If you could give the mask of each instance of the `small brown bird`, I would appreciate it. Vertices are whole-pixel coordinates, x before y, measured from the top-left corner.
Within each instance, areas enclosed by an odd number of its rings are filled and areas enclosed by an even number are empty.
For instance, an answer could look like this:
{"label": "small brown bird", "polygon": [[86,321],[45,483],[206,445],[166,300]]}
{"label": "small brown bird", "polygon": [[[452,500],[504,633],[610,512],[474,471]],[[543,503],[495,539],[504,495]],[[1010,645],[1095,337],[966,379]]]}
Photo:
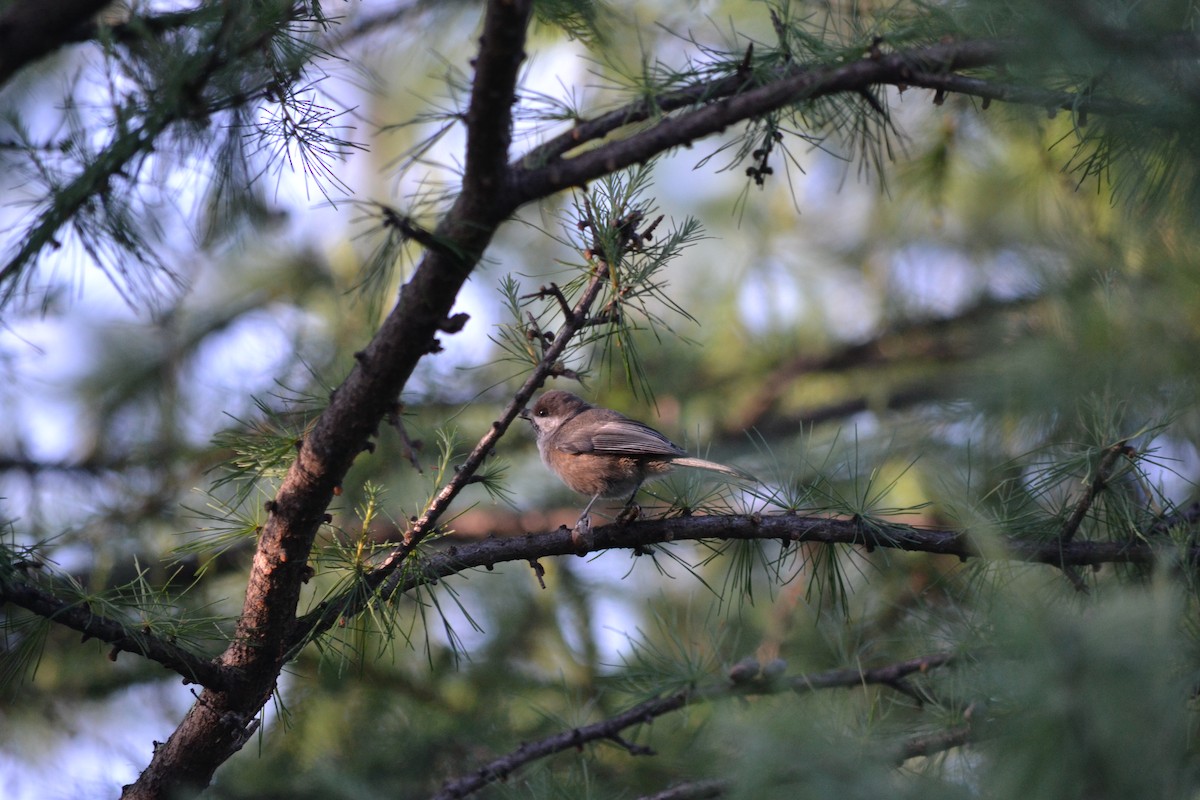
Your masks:
{"label": "small brown bird", "polygon": [[557,389],[542,394],[531,410],[527,409],[521,414],[532,423],[542,461],[572,490],[592,497],[579,518],[582,523],[597,498],[630,494],[626,506],[630,505],[645,480],[664,475],[676,466],[692,467],[721,473],[745,480],[755,480],[740,470],[718,463],[688,456],[686,452],[653,428],[611,410],[593,406],[574,394]]}

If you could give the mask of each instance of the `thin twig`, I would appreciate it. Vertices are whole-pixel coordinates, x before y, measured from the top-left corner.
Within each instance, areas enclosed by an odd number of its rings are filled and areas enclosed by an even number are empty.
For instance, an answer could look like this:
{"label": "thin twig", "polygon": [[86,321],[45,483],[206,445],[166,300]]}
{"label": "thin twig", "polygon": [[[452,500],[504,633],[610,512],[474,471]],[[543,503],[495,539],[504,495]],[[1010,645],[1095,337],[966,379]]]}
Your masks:
{"label": "thin twig", "polygon": [[563,314],[564,318],[570,318],[574,312],[566,298],[556,283],[551,282],[548,286],[539,287],[539,291],[522,295],[520,299],[527,299],[553,297],[558,303]]}
{"label": "thin twig", "polygon": [[1071,541],[1074,537],[1096,498],[1105,488],[1117,459],[1127,452],[1127,443],[1125,439],[1107,448],[1097,468],[1095,475],[1076,505],[1071,515],[1064,524],[1059,538],[1060,542],[1066,543]]}
{"label": "thin twig", "polygon": [[[534,393],[556,369],[557,362],[588,316],[588,311],[605,284],[607,267],[595,274],[574,309],[570,309],[552,344],[546,349],[540,361],[497,419],[459,466],[453,477],[434,498],[425,512],[406,533],[404,542],[394,550],[369,574],[363,578],[364,584],[373,589],[382,588],[383,595],[390,595],[398,584],[392,577],[407,574],[397,571],[421,541],[435,529],[439,519],[493,450],[498,441],[524,409]],[[314,635],[326,630],[345,614],[356,614],[368,602],[361,591],[352,588],[344,594],[326,601],[297,621],[291,640],[292,651]]]}
{"label": "thin twig", "polygon": [[[911,737],[898,747],[893,761],[898,766],[911,758],[928,756],[968,744],[975,740],[975,733],[971,727],[964,725],[944,731]],[[683,783],[652,795],[644,795],[636,800],[711,800],[725,796],[734,786],[733,781],[722,779],[708,779]],[[787,775],[781,776],[779,782],[782,786],[787,783]]]}
{"label": "thin twig", "polygon": [[401,439],[403,455],[412,465],[417,472],[423,474],[423,469],[419,461],[418,454],[422,447],[421,441],[411,439],[404,424],[402,414],[402,407],[398,404],[395,410],[387,414],[386,420],[397,432]]}
{"label": "thin twig", "polygon": [[[1077,503],[1070,516],[1064,524],[1058,541],[1065,544],[1072,540],[1093,504],[1096,498],[1104,489],[1117,458],[1126,452],[1126,440],[1123,440],[1106,449],[1093,479]],[[1060,565],[1064,575],[1077,592],[1088,593],[1087,583],[1076,566],[1068,564]]]}

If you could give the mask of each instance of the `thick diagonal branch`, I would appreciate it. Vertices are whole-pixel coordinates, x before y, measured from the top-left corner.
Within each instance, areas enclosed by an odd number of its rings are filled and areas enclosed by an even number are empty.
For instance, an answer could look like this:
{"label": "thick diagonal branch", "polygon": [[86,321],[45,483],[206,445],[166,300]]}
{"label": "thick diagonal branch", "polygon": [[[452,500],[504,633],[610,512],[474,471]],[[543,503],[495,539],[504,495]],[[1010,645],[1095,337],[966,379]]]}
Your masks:
{"label": "thick diagonal branch", "polygon": [[531,7],[529,0],[495,0],[488,4],[467,121],[467,159],[462,192],[434,233],[447,247],[428,252],[373,340],[359,353],[358,362],[304,441],[277,494],[256,550],[239,625],[220,663],[242,671],[245,679],[227,691],[205,690],[167,742],[158,747],[148,768],[124,793],[127,798],[164,798],[207,786],[215,769],[245,743],[256,716],[271,694],[284,661],[312,544],[334,491],[399,394],[421,357],[431,350],[461,288],[499,225],[514,206],[501,193],[511,132],[511,110]]}

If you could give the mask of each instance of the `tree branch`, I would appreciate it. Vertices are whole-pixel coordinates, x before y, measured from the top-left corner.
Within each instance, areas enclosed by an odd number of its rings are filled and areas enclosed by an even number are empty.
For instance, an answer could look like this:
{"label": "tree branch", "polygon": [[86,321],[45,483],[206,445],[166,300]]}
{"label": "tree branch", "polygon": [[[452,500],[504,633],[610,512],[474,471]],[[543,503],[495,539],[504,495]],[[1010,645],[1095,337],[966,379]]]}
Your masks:
{"label": "tree branch", "polygon": [[1107,116],[1137,117],[1144,119],[1154,119],[1153,115],[1147,115],[1150,106],[1118,99],[1066,91],[999,83],[979,78],[950,73],[923,71],[914,71],[905,85],[977,97],[985,101],[995,100],[1045,109],[1071,111],[1085,114],[1093,112]]}
{"label": "tree branch", "polygon": [[1106,487],[1117,459],[1127,454],[1127,442],[1122,440],[1106,448],[1098,466],[1094,477],[1077,503],[1070,516],[1064,524],[1059,538],[1062,543],[1070,542],[1074,537],[1096,498]]}
{"label": "tree branch", "polygon": [[94,457],[79,461],[39,461],[23,455],[10,455],[0,454],[0,472],[23,472],[29,475],[52,473],[62,473],[86,475],[99,475],[107,473],[121,472],[133,466],[132,462],[122,458],[106,462]]}
{"label": "tree branch", "polygon": [[667,696],[648,700],[610,718],[522,745],[518,749],[487,764],[471,775],[448,781],[430,800],[458,800],[497,780],[504,780],[519,768],[536,760],[570,749],[580,749],[583,745],[611,739],[627,728],[649,723],[662,716],[700,702],[790,691],[804,693],[830,688],[858,687],[871,684],[892,685],[902,677],[951,664],[955,658],[952,654],[942,653],[908,660],[869,670],[841,669],[790,678],[762,678],[736,683],[725,681],[698,688],[687,689]]}
{"label": "tree branch", "polygon": [[402,288],[399,300],[304,441],[273,502],[254,557],[241,619],[233,640],[220,663],[243,670],[246,679],[228,692],[205,690],[167,742],[157,748],[149,766],[123,796],[130,798],[162,798],[208,785],[216,768],[240,748],[248,736],[254,718],[270,696],[285,658],[312,543],[333,493],[397,397],[419,360],[429,351],[460,290],[500,222],[511,212],[513,202],[498,191],[503,181],[518,68],[524,58],[524,39],[532,4],[527,0],[494,0],[488,4],[467,121],[467,159],[462,192],[433,234],[448,247],[427,253],[410,282]]}
{"label": "tree branch", "polygon": [[[453,478],[438,493],[422,515],[404,535],[404,542],[389,554],[383,562],[362,579],[362,584],[351,588],[335,598],[322,602],[316,609],[297,620],[289,639],[289,649],[293,650],[333,626],[342,617],[355,615],[364,609],[377,590],[390,581],[423,539],[434,531],[439,521],[453,500],[470,481],[498,441],[521,412],[534,393],[552,372],[571,339],[586,322],[588,312],[605,283],[608,272],[606,268],[594,276],[574,310],[566,315],[565,322],[533,371],[502,413],[458,467]],[[382,594],[388,595],[395,589],[390,586],[382,589]]]}
{"label": "tree branch", "polygon": [[[954,556],[964,560],[971,558],[999,558],[1058,567],[1062,565],[1093,566],[1107,563],[1150,564],[1172,552],[1188,564],[1200,563],[1200,544],[1176,551],[1167,540],[1160,547],[1143,537],[1126,541],[1039,541],[1005,538],[980,543],[967,531],[939,530],[878,522],[786,514],[782,515],[696,516],[612,524],[592,529],[589,552],[622,548],[644,553],[650,546],[680,541],[729,540],[777,541],[783,544],[813,543],[855,545],[869,549],[880,548]],[[562,526],[556,531],[509,538],[493,538],[462,546],[452,546],[406,569],[395,590],[403,592],[472,568],[556,556],[577,555],[578,547],[571,531]]]}
{"label": "tree branch", "polygon": [[[1060,544],[1070,542],[1074,537],[1096,498],[1105,488],[1116,460],[1127,452],[1126,440],[1122,440],[1106,449],[1097,468],[1095,477],[1089,484],[1064,524],[1059,537]],[[1087,584],[1077,568],[1070,564],[1060,564],[1064,574],[1075,589],[1081,592],[1088,592]]]}
{"label": "tree branch", "polygon": [[961,725],[950,729],[930,734],[912,737],[903,743],[896,753],[894,762],[898,765],[915,757],[927,756],[965,745],[975,741],[976,737],[974,730],[971,725]]}
{"label": "tree branch", "polygon": [[58,624],[80,632],[91,638],[113,645],[113,655],[120,650],[140,655],[180,674],[186,681],[217,689],[229,687],[237,676],[227,668],[209,659],[203,658],[145,628],[139,630],[121,621],[94,612],[84,603],[66,601],[53,592],[32,583],[10,577],[0,581],[0,604],[11,603]]}
{"label": "tree branch", "polygon": [[[836,372],[867,368],[889,368],[899,364],[934,361],[940,366],[949,361],[966,360],[994,345],[987,326],[994,318],[1008,322],[1034,307],[1042,298],[1019,298],[1005,301],[985,300],[962,310],[951,317],[905,320],[880,331],[868,341],[849,344],[826,353],[804,353],[781,363],[755,382],[757,389],[742,406],[727,417],[721,427],[728,433],[741,432],[752,428],[761,429],[772,424],[767,418],[782,396],[798,381],[817,372]],[[938,394],[923,378],[918,384],[905,387],[917,390],[917,397],[928,397]],[[863,399],[847,411],[854,413],[867,406]],[[790,418],[783,424],[794,431],[800,421]],[[813,417],[825,415],[805,415],[804,423],[811,422]],[[830,404],[824,408],[835,410],[838,404]]]}
{"label": "tree branch", "polygon": [[[974,731],[969,725],[962,725],[947,730],[924,735],[914,736],[903,742],[896,750],[894,761],[898,766],[912,758],[931,755],[972,743],[976,738]],[[636,800],[711,800],[725,796],[733,787],[733,781],[722,779],[709,779],[682,783],[652,795],[644,795]]]}
{"label": "tree branch", "polygon": [[[774,75],[754,83],[750,74],[740,71],[727,77],[666,93],[652,100],[639,100],[591,120],[580,120],[573,128],[532,149],[513,163],[512,190],[524,201],[567,186],[584,185],[597,177],[647,160],[660,153],[723,130],[729,126],[804,101],[842,92],[870,93],[874,86],[919,87],[1053,109],[1118,116],[1146,115],[1148,107],[1139,103],[1074,92],[1001,84],[956,73],[961,70],[1001,64],[1029,53],[1027,44],[1005,40],[972,40],[948,42],[884,54],[874,50],[855,62],[818,66],[793,63],[777,69]],[[1147,49],[1145,57],[1191,59],[1200,47],[1194,36],[1182,34],[1161,39],[1168,48],[1157,52]],[[564,156],[583,145],[594,142],[627,125],[649,121],[657,116],[665,117],[652,127],[570,158]]]}
{"label": "tree branch", "polygon": [[[972,743],[976,738],[973,729],[967,724],[943,731],[912,737],[902,743],[896,750],[895,763],[899,765],[912,758],[930,755]],[[711,800],[726,796],[734,786],[732,780],[722,779],[709,779],[686,782],[676,785],[655,794],[641,796],[636,800]],[[785,777],[780,780],[781,784],[786,781]]]}
{"label": "tree branch", "polygon": [[132,15],[123,21],[114,23],[94,19],[69,31],[64,38],[64,43],[83,43],[108,38],[120,43],[127,44],[142,41],[148,37],[159,36],[165,33],[190,27],[213,14],[211,5],[205,4],[187,10],[171,11],[156,14]]}
{"label": "tree branch", "polygon": [[[780,70],[779,77],[748,89],[749,77],[739,75],[671,93],[653,103],[644,100],[584,123],[517,159],[512,168],[509,189],[522,203],[568,186],[584,185],[600,176],[643,162],[660,153],[723,130],[729,126],[804,101],[835,93],[866,91],[879,84],[907,84],[916,73],[948,72],[998,63],[1016,51],[1012,43],[991,41],[969,41],[938,44],[831,66],[792,65]],[[570,158],[562,158],[570,150],[628,124],[648,120],[652,115],[697,104],[703,105],[670,117],[643,131]]]}

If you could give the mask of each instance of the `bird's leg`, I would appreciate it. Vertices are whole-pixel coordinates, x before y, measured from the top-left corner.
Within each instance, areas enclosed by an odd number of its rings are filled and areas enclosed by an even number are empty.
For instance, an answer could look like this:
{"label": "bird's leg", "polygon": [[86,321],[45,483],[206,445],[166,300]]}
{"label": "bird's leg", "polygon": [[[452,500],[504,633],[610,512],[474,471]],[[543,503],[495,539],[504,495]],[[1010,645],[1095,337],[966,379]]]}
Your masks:
{"label": "bird's leg", "polygon": [[641,509],[634,501],[643,481],[640,479],[626,503],[622,511],[618,516],[617,521],[621,523],[626,523],[637,519],[641,514]]}
{"label": "bird's leg", "polygon": [[585,532],[589,530],[591,526],[589,512],[592,506],[601,495],[598,493],[592,497],[592,498],[583,510],[575,526],[575,531]]}

